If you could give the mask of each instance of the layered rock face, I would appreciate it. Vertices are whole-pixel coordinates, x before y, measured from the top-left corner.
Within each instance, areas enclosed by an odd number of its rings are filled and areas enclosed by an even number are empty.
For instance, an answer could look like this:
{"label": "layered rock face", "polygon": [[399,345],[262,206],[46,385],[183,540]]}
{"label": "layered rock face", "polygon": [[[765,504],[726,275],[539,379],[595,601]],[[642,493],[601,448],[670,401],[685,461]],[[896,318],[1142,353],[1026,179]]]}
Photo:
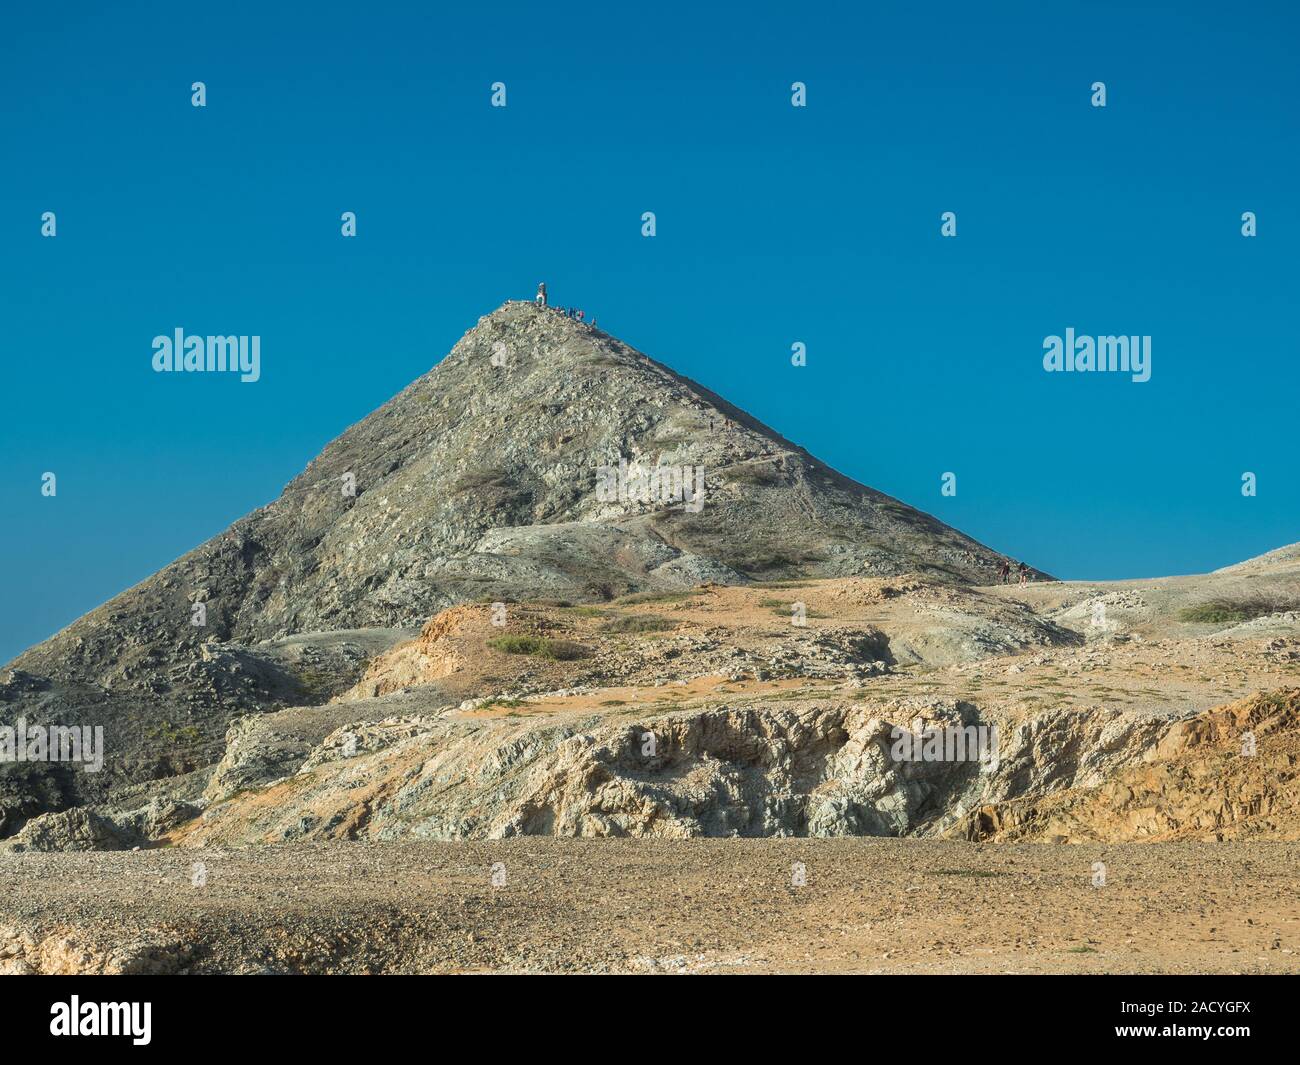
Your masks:
{"label": "layered rock face", "polygon": [[[945,836],[984,841],[1008,839],[1057,842],[1300,837],[1300,815],[1294,801],[1300,725],[1300,689],[1170,721],[1133,711],[1043,713],[1018,723],[981,717],[969,703],[907,699],[883,706],[810,704],[778,708],[720,708],[618,722],[605,713],[558,723],[492,721],[479,724],[407,715],[345,726],[270,771],[236,741],[215,775],[207,814],[175,832],[172,841],[192,846],[268,843],[308,839],[498,839],[530,834],[572,837]],[[961,730],[970,744],[963,758],[920,756],[920,737]],[[919,737],[913,758],[899,758],[902,732]],[[992,741],[984,757],[970,755],[980,728]],[[1242,755],[1244,735],[1263,745],[1263,753]]]}
{"label": "layered rock face", "polygon": [[972,840],[1063,842],[1188,839],[1211,840],[1300,838],[1300,689],[1258,695],[1178,722],[1157,732],[1154,744],[1091,787],[1034,793],[980,806],[962,816],[953,833]]}

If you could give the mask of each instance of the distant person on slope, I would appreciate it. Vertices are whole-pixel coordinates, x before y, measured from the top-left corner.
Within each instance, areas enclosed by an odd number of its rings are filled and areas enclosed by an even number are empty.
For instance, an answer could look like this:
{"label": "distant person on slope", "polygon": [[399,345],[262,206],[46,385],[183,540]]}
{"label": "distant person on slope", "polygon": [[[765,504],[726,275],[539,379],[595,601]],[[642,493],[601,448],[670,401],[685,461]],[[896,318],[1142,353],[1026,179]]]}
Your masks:
{"label": "distant person on slope", "polygon": [[1019,582],[1021,586],[1027,585],[1028,571],[1028,566],[1022,562],[1019,565]]}
{"label": "distant person on slope", "polygon": [[1006,583],[1009,577],[1011,568],[1009,560],[1003,560],[999,569],[998,573],[1001,583]]}

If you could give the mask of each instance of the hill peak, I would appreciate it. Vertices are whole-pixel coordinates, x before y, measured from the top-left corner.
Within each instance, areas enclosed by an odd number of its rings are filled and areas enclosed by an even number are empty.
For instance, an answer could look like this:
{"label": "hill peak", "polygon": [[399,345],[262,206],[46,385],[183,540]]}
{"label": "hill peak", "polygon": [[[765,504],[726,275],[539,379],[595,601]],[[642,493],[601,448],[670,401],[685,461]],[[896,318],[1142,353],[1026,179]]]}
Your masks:
{"label": "hill peak", "polygon": [[[935,519],[837,473],[717,395],[584,321],[523,301],[509,301],[477,321],[439,364],[330,443],[272,502],[13,661],[23,689],[10,710],[78,713],[87,706],[124,736],[146,737],[149,728],[195,728],[196,744],[220,742],[229,718],[279,699],[308,699],[248,648],[274,642],[292,648],[303,633],[415,630],[438,611],[461,602],[602,601],[631,592],[665,592],[772,579],[920,574],[951,583],[992,583],[1002,557]],[[168,775],[184,768],[131,758],[115,762],[129,774]],[[88,777],[74,780],[79,791],[105,785]]]}

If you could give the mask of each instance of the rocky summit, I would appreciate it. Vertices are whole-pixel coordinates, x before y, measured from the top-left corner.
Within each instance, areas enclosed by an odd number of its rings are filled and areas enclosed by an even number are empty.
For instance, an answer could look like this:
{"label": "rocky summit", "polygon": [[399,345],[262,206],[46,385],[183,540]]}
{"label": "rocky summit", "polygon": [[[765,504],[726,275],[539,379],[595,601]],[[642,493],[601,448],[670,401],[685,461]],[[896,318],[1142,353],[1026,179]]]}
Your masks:
{"label": "rocky summit", "polygon": [[0,674],[0,725],[94,723],[106,731],[105,767],[101,773],[37,762],[0,765],[0,834],[13,834],[31,815],[144,791],[140,785],[197,771],[221,758],[227,725],[243,714],[324,702],[355,684],[367,660],[411,636],[436,612],[459,603],[556,599],[596,603],[628,594],[778,579],[920,574],[939,582],[988,583],[1001,557],[927,515],[839,474],[726,401],[596,328],[530,302],[509,302],[477,322],[438,365],[327,446],[276,500],[13,661]]}

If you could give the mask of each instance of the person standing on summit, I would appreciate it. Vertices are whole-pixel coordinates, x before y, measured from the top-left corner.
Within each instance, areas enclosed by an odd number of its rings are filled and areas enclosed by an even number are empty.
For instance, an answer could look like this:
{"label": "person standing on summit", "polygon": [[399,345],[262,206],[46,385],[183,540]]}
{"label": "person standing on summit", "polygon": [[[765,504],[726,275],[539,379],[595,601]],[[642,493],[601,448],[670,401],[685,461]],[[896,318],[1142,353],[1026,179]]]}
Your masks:
{"label": "person standing on summit", "polygon": [[538,289],[535,301],[539,306],[546,307],[547,305],[547,300],[546,285],[544,281],[538,284]]}

